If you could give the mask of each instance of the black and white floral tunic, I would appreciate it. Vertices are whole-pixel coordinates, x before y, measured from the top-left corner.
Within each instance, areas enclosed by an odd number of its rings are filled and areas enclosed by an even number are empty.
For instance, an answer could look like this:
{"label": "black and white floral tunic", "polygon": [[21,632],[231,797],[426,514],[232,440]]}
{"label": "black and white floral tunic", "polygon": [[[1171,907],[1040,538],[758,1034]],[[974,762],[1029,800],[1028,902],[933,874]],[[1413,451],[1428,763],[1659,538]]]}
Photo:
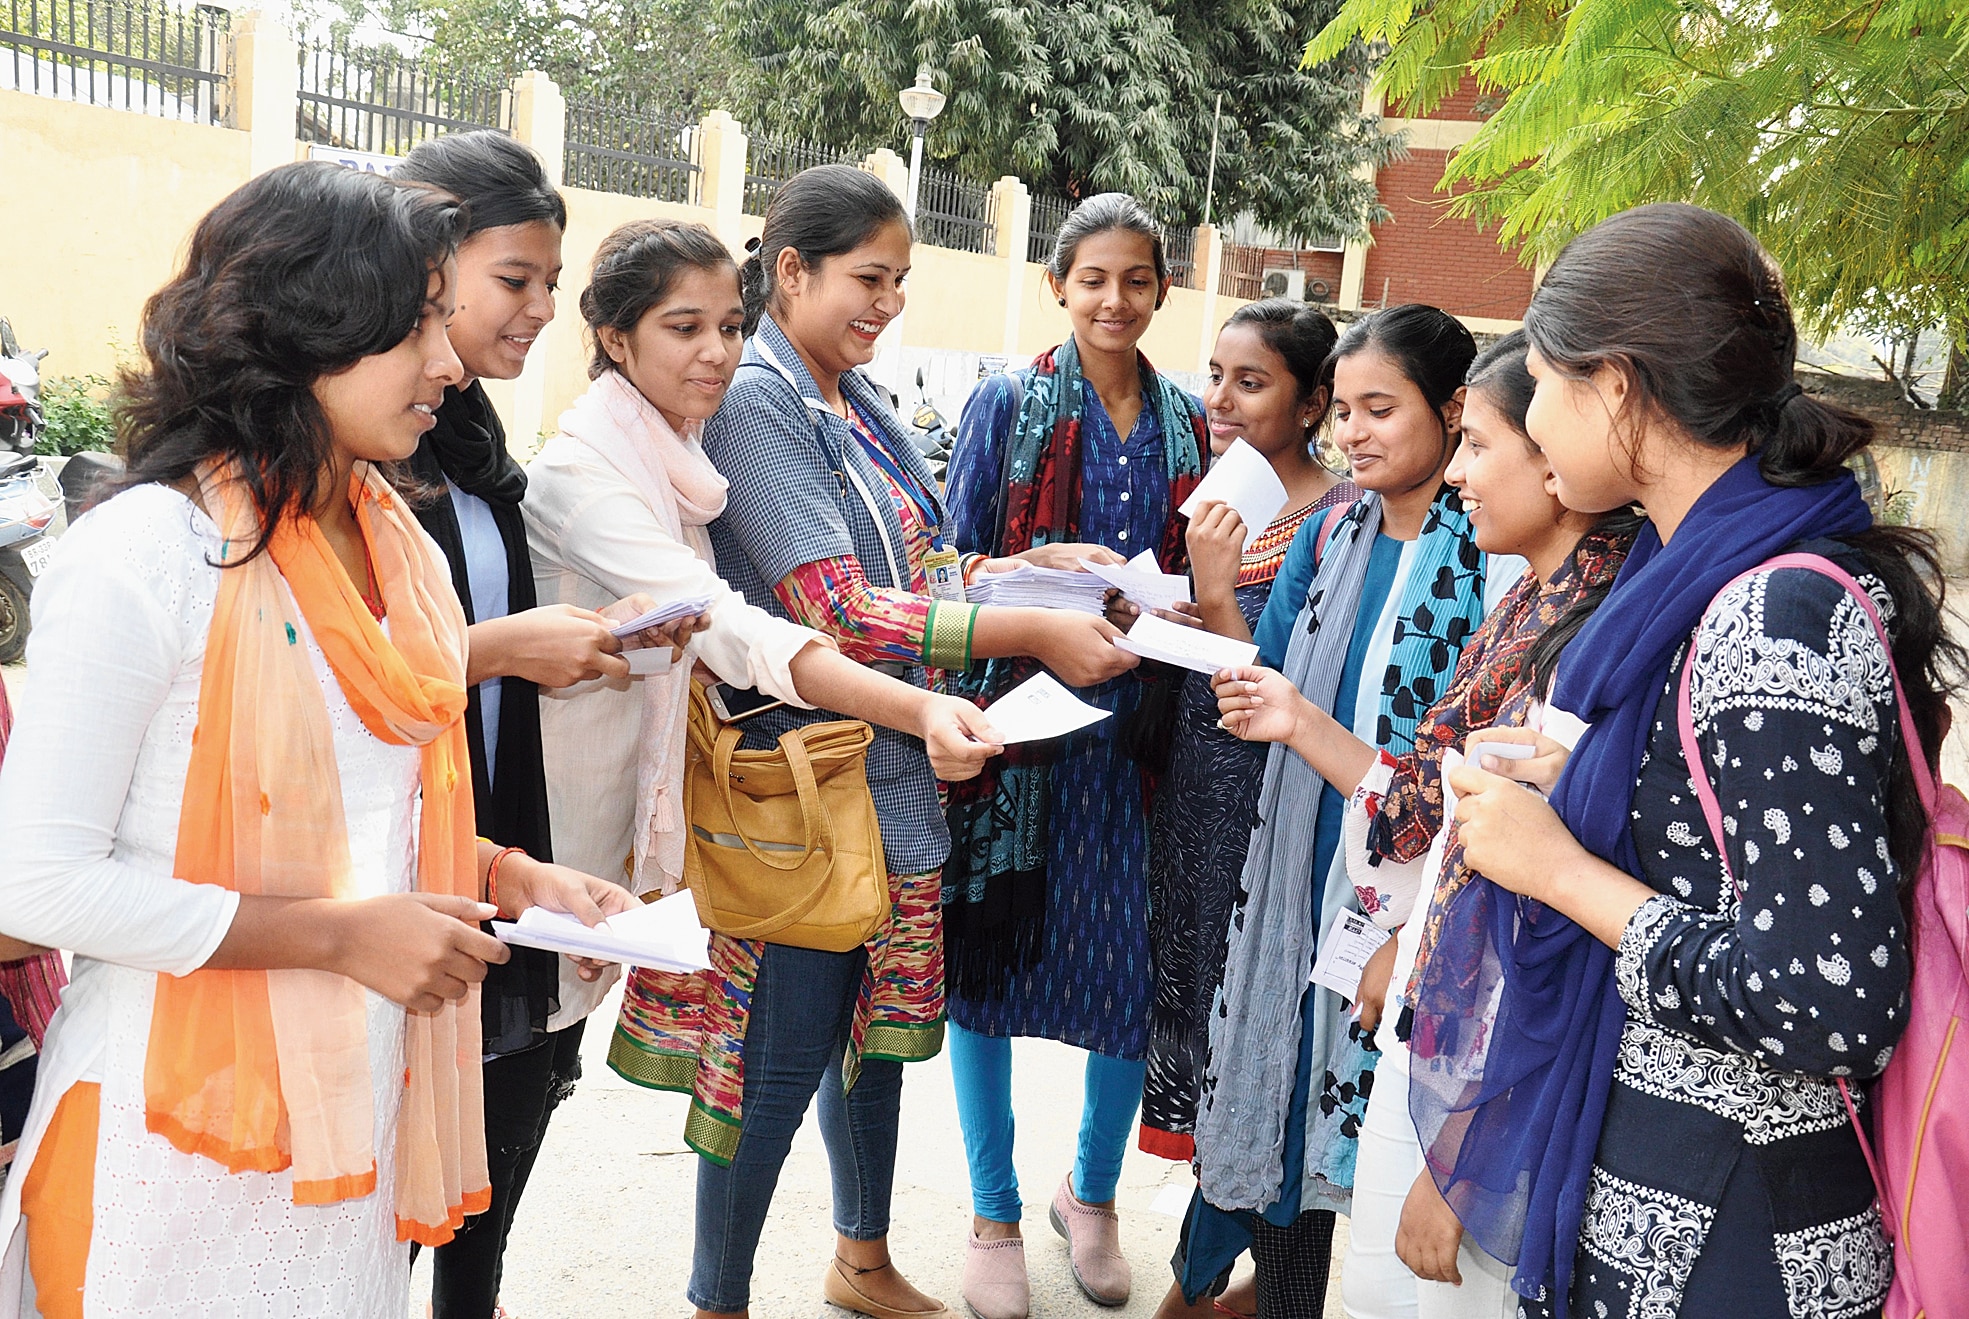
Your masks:
{"label": "black and white floral tunic", "polygon": [[[1726,874],[1694,793],[1676,727],[1680,654],[1661,700],[1634,799],[1633,829],[1648,885],[1660,891],[1632,916],[1616,954],[1616,985],[1628,1009],[1618,1064],[1588,1196],[1575,1274],[1573,1313],[1591,1319],[1681,1316],[1734,1319],[1840,1319],[1877,1314],[1893,1271],[1871,1181],[1834,1077],[1868,1078],[1883,1070],[1906,1019],[1910,964],[1886,832],[1885,793],[1899,728],[1887,653],[1863,610],[1836,581],[1790,567],[1746,579],[1717,600],[1698,627],[1692,685],[1693,720],[1724,815]],[[1826,541],[1807,547],[1836,559],[1865,585],[1892,626],[1892,600],[1848,549]]]}

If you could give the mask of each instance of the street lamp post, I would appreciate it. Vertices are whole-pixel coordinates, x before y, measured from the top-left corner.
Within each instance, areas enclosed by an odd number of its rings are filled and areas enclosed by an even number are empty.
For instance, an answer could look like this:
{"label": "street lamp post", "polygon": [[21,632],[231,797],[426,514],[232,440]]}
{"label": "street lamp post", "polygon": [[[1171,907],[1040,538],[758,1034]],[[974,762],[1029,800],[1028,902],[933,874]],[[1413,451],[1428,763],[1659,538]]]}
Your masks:
{"label": "street lamp post", "polygon": [[902,110],[912,120],[913,131],[908,180],[907,212],[913,225],[917,209],[925,134],[929,123],[939,115],[946,102],[946,96],[932,85],[929,64],[920,64],[914,85],[900,90],[897,96]]}

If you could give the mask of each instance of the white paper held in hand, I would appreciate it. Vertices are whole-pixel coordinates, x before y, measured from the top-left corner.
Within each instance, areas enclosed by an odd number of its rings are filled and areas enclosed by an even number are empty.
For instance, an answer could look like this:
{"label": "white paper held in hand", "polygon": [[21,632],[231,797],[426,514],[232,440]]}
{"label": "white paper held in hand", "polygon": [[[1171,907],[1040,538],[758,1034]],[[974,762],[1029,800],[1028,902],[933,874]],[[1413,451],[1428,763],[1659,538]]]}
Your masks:
{"label": "white paper held in hand", "polygon": [[627,621],[611,627],[611,634],[620,639],[625,639],[638,632],[662,625],[677,619],[702,613],[712,602],[711,595],[696,595],[668,602]]}
{"label": "white paper held in hand", "polygon": [[1114,646],[1147,659],[1156,660],[1207,674],[1214,674],[1223,669],[1248,665],[1255,661],[1259,649],[1254,643],[1238,642],[1201,628],[1194,628],[1170,622],[1152,614],[1143,614],[1135,619],[1127,634],[1115,640]]}
{"label": "white paper held in hand", "polygon": [[708,934],[698,921],[694,900],[686,889],[612,917],[596,927],[587,927],[572,915],[536,907],[524,911],[516,922],[493,921],[493,934],[503,942],[603,961],[663,970],[691,972],[708,968]]}
{"label": "white paper held in hand", "polygon": [[985,715],[999,735],[1000,743],[1005,745],[1062,736],[1110,717],[1112,713],[1080,700],[1048,673],[1041,672],[1029,679],[985,709]]}
{"label": "white paper held in hand", "polygon": [[1163,573],[1151,551],[1144,551],[1122,565],[1098,564],[1084,558],[1079,561],[1088,572],[1121,591],[1125,598],[1144,609],[1170,609],[1177,602],[1190,602],[1192,598],[1188,576]]}
{"label": "white paper held in hand", "polygon": [[1360,913],[1349,911],[1342,913],[1327,937],[1321,940],[1318,955],[1311,971],[1310,980],[1332,990],[1351,1002],[1357,997],[1361,977],[1368,960],[1392,936],[1374,925],[1370,918]]}
{"label": "white paper held in hand", "polygon": [[1248,548],[1252,542],[1281,512],[1290,496],[1266,457],[1240,438],[1222,455],[1214,459],[1203,479],[1179,509],[1181,515],[1194,518],[1197,509],[1207,502],[1224,502],[1238,513],[1245,526],[1244,548]]}

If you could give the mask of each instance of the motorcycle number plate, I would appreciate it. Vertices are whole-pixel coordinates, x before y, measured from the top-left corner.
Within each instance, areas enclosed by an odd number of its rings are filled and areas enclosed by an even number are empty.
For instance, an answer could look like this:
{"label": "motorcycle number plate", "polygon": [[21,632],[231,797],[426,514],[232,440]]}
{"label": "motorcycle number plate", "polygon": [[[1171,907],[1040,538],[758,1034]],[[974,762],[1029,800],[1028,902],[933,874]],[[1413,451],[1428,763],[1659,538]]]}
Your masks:
{"label": "motorcycle number plate", "polygon": [[52,559],[55,546],[53,541],[42,539],[27,545],[21,552],[23,563],[30,577],[38,577]]}

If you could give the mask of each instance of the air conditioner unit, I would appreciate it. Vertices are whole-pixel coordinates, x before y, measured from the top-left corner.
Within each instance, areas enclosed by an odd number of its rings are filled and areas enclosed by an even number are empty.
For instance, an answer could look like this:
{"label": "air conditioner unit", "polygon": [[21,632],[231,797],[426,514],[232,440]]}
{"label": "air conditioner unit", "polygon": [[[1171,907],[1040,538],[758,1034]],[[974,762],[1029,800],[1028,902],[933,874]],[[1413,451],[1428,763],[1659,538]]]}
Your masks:
{"label": "air conditioner unit", "polygon": [[1268,298],[1287,298],[1297,301],[1303,301],[1306,278],[1305,271],[1295,268],[1268,268],[1262,271],[1261,280],[1263,295]]}

